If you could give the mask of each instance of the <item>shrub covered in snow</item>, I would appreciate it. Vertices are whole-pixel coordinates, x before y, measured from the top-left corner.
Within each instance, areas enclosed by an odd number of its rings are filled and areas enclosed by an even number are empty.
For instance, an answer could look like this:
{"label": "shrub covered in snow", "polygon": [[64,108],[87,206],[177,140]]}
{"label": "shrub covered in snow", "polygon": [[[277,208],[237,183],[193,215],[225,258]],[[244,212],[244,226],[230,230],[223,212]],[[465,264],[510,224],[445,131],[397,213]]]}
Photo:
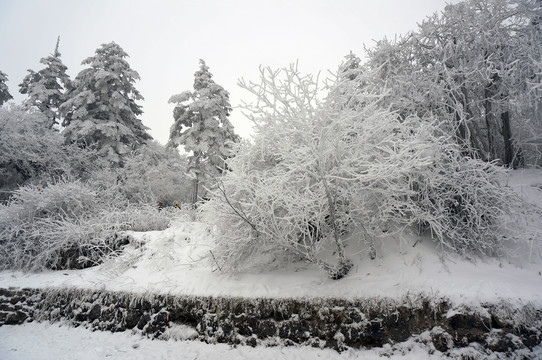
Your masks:
{"label": "shrub covered in snow", "polygon": [[38,112],[26,111],[21,107],[13,106],[8,109],[0,109],[0,200],[6,200],[9,196],[10,192],[20,186],[31,182],[43,185],[60,177],[72,176],[82,178],[88,177],[89,171],[100,164],[92,163],[95,159],[91,151],[82,150],[75,146],[65,145],[62,137],[57,131],[48,128],[49,121],[46,116]]}
{"label": "shrub covered in snow", "polygon": [[192,186],[191,181],[186,174],[188,165],[185,157],[181,157],[176,149],[166,148],[155,142],[148,142],[145,146],[141,146],[138,150],[125,157],[124,166],[119,168],[108,168],[95,171],[91,175],[92,186],[108,196],[122,196],[132,203],[143,203],[154,206],[161,202],[164,207],[187,204],[191,202]]}
{"label": "shrub covered in snow", "polygon": [[156,207],[146,204],[131,204],[121,197],[107,197],[99,193],[87,183],[76,181],[61,181],[42,188],[37,186],[24,186],[15,191],[7,205],[0,205],[0,268],[7,268],[33,270],[84,267],[100,262],[103,257],[118,249],[128,240],[123,234],[123,230],[133,230],[144,231],[165,229],[174,215],[171,211],[159,212]]}
{"label": "shrub covered in snow", "polygon": [[383,238],[415,225],[423,225],[442,246],[462,254],[497,254],[506,234],[501,224],[501,217],[517,203],[512,191],[499,185],[497,176],[501,171],[496,166],[465,157],[457,142],[440,127],[437,119],[412,116],[403,119],[379,104],[382,94],[367,93],[362,87],[363,79],[340,78],[328,89],[328,95],[322,100],[320,84],[309,76],[302,76],[294,66],[282,71],[262,70],[261,84],[240,84],[257,97],[257,103],[249,108],[256,132],[253,144],[245,143],[239,147],[236,157],[227,162],[230,170],[220,180],[212,201],[204,206],[204,214],[217,228],[217,254],[224,269],[239,270],[266,252],[276,254],[294,253],[326,270],[332,278],[340,278],[348,272],[350,265],[344,242],[347,238],[365,241],[370,244],[377,238]]}
{"label": "shrub covered in snow", "polygon": [[[72,145],[66,145],[59,133],[48,128],[46,117],[39,113],[27,112],[20,108],[0,109],[0,198],[6,202],[0,206],[0,267],[29,269],[77,267],[86,266],[99,261],[104,255],[117,250],[119,241],[126,241],[120,234],[124,230],[136,230],[141,231],[166,229],[172,216],[179,215],[173,205],[187,203],[190,198],[189,180],[185,177],[186,163],[175,150],[165,148],[156,143],[151,143],[124,157],[124,167],[110,168],[95,152]],[[158,202],[171,208],[158,211]]]}
{"label": "shrub covered in snow", "polygon": [[436,166],[417,174],[413,174],[411,179],[416,194],[410,198],[414,207],[411,214],[422,230],[429,231],[442,248],[456,252],[465,257],[480,256],[505,256],[505,240],[514,235],[515,228],[508,220],[511,214],[516,213],[521,207],[522,202],[513,190],[500,184],[500,180],[504,178],[505,170],[493,164],[474,159],[462,157],[458,148],[454,145],[451,152],[438,152]]}

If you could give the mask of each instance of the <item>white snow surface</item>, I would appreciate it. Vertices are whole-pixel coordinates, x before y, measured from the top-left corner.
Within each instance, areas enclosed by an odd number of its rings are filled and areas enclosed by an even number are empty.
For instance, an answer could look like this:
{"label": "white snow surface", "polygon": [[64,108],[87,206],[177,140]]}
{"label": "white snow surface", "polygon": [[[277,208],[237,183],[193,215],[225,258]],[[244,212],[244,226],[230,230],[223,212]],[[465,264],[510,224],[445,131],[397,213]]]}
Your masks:
{"label": "white snow surface", "polygon": [[357,359],[375,359],[386,355],[386,359],[410,359],[414,360],[441,359],[442,354],[437,351],[430,355],[425,345],[410,340],[393,349],[389,346],[367,350],[359,350],[349,349],[341,353],[331,349],[322,349],[303,346],[287,347],[256,347],[240,346],[234,347],[224,344],[208,344],[196,341],[151,340],[140,335],[134,335],[129,332],[113,333],[96,331],[96,332],[81,327],[77,328],[44,322],[46,323],[29,323],[22,325],[0,327],[0,355],[3,360],[90,360],[113,359],[117,360],[180,359],[195,359],[202,360],[211,359],[230,360],[247,359],[270,360]]}
{"label": "white snow surface", "polygon": [[[352,299],[374,297],[386,297],[398,299],[410,294],[423,294],[436,297],[447,297],[453,302],[465,305],[504,301],[520,304],[531,303],[542,306],[542,262],[539,248],[542,235],[542,218],[538,215],[527,222],[526,227],[532,235],[535,246],[518,255],[514,261],[494,259],[473,262],[461,259],[453,255],[440,256],[431,240],[427,238],[413,246],[416,241],[416,237],[405,235],[400,238],[389,238],[379,243],[377,250],[378,258],[372,261],[362,246],[350,248],[350,256],[355,265],[347,277],[337,281],[328,279],[325,273],[313,265],[301,262],[285,265],[278,265],[272,270],[255,268],[250,272],[235,274],[225,274],[220,272],[210,255],[213,248],[213,231],[208,225],[183,219],[173,223],[171,227],[163,231],[131,233],[140,245],[129,245],[121,256],[112,258],[99,266],[83,270],[57,271],[48,271],[40,273],[0,272],[0,287],[29,287],[34,288],[57,287],[70,287],[142,293],[158,293],[174,295],[291,298],[318,297],[336,297]],[[530,169],[512,172],[506,182],[529,202],[538,206],[542,206],[542,169]]]}

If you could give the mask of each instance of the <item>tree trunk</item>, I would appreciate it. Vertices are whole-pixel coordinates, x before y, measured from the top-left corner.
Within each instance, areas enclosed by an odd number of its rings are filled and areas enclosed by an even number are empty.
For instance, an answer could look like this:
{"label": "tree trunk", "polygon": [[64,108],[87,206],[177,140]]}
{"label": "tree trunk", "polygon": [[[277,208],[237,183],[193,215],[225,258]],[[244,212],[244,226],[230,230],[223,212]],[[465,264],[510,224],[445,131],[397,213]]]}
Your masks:
{"label": "tree trunk", "polygon": [[198,200],[199,177],[200,168],[199,170],[200,161],[199,154],[195,154],[195,167],[194,165],[195,173],[195,178],[193,183],[194,185],[192,197],[192,204],[194,207]]}
{"label": "tree trunk", "polygon": [[512,140],[512,136],[509,111],[504,111],[506,112],[501,113],[502,129],[502,133],[504,144],[504,156],[503,161],[505,165],[509,166],[518,167],[513,165],[514,155],[514,148]]}
{"label": "tree trunk", "polygon": [[198,200],[198,191],[199,183],[198,174],[196,174],[196,177],[193,182],[193,189],[192,200],[192,204],[194,207]]}
{"label": "tree trunk", "polygon": [[492,160],[496,158],[496,154],[495,150],[494,145],[492,130],[493,117],[492,112],[492,105],[490,99],[491,95],[492,95],[488,85],[484,90],[484,94],[485,98],[484,103],[485,121],[486,125],[487,149],[489,156],[488,160]]}
{"label": "tree trunk", "polygon": [[346,258],[344,245],[340,236],[340,232],[337,225],[335,209],[335,202],[331,193],[331,190],[324,175],[320,164],[318,164],[319,168],[319,172],[322,183],[324,186],[330,211],[330,217],[331,225],[333,230],[334,238],[337,249],[338,260],[338,264],[336,268],[331,269],[327,269],[329,274],[330,278],[336,280],[340,279],[347,275],[351,268],[352,264],[350,260]]}
{"label": "tree trunk", "polygon": [[456,119],[460,132],[459,131],[460,138],[465,146],[469,146],[479,152],[484,150],[480,149],[476,146],[477,139],[469,130],[469,123],[473,124],[473,115],[469,105],[469,100],[468,91],[465,85],[466,84],[462,84],[460,89],[461,93],[459,97],[460,98],[460,102],[463,108],[463,114],[461,114],[456,111]]}

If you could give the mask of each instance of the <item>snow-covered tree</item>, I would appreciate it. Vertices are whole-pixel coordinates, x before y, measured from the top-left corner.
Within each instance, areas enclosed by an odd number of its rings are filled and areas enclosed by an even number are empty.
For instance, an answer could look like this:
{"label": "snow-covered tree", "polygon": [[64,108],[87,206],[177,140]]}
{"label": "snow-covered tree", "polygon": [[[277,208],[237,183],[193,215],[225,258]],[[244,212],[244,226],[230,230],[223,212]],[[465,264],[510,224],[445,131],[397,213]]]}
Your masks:
{"label": "snow-covered tree", "polygon": [[187,91],[171,97],[169,102],[175,104],[173,116],[175,121],[171,128],[169,144],[175,147],[182,145],[186,151],[192,153],[189,157],[189,168],[194,178],[193,204],[198,200],[198,190],[200,182],[207,181],[217,176],[226,168],[225,160],[232,155],[232,144],[239,141],[239,136],[234,133],[233,126],[228,118],[232,109],[229,100],[229,93],[220,85],[214,82],[212,75],[204,61],[200,59],[200,68],[194,75],[194,91]]}
{"label": "snow-covered tree", "polygon": [[434,115],[447,120],[447,125],[465,148],[465,153],[478,156],[486,160],[498,160],[509,166],[518,166],[527,155],[529,163],[536,161],[536,145],[542,125],[540,121],[541,96],[540,92],[542,55],[540,51],[542,40],[538,19],[542,13],[542,7],[540,1],[522,0],[469,0],[447,6],[442,14],[435,14],[424,21],[417,31],[400,38],[394,42],[383,40],[368,52],[367,68],[378,71],[369,84],[377,88],[385,85],[392,89],[388,95],[388,104],[403,117],[415,113],[421,117]]}
{"label": "snow-covered tree", "polygon": [[66,100],[65,93],[69,90],[71,83],[70,79],[66,72],[67,68],[62,62],[60,58],[59,45],[60,37],[59,37],[53,54],[40,60],[46,67],[36,72],[32,70],[28,70],[29,74],[25,77],[20,85],[20,92],[29,96],[24,102],[24,106],[28,108],[35,107],[45,114],[49,120],[48,128],[53,128],[61,124],[59,108],[62,103]]}
{"label": "snow-covered tree", "polygon": [[240,82],[242,86],[257,97],[257,102],[247,109],[255,125],[254,144],[244,143],[238,147],[236,156],[228,163],[230,170],[221,177],[210,201],[203,206],[203,215],[217,228],[215,258],[221,269],[238,270],[254,263],[262,263],[266,253],[281,258],[292,253],[326,270],[331,278],[338,279],[346,275],[351,267],[346,246],[348,241],[363,241],[372,253],[376,239],[385,239],[414,225],[422,225],[431,232],[441,247],[451,249],[467,256],[474,252],[484,255],[499,251],[506,235],[500,219],[516,201],[510,191],[499,186],[496,174],[500,171],[495,166],[464,157],[453,137],[446,134],[437,120],[422,119],[414,115],[402,118],[389,110],[385,102],[387,91],[369,93],[363,85],[368,80],[361,75],[354,78],[339,75],[337,81],[324,91],[313,77],[301,75],[295,66],[281,71],[262,69],[261,84]]}
{"label": "snow-covered tree", "polygon": [[[295,66],[279,71],[261,68],[261,84],[240,82],[242,86],[257,97],[257,103],[249,108],[256,132],[254,144],[244,144],[230,163],[231,171],[224,174],[214,198],[205,207],[219,230],[217,254],[224,263],[222,268],[237,269],[266,252],[282,252],[286,249],[325,269],[332,278],[337,279],[347,275],[351,265],[345,250],[343,235],[361,225],[373,231],[393,213],[396,202],[377,196],[384,182],[390,184],[390,194],[397,198],[408,195],[409,188],[400,182],[404,172],[414,169],[428,160],[419,153],[431,153],[408,135],[410,126],[397,122],[393,117],[373,106],[353,107],[335,106],[353,96],[343,88],[333,92],[338,98],[322,100],[320,84],[310,76],[302,76]],[[326,260],[326,253],[336,253],[335,261]],[[401,134],[409,139],[401,143]],[[406,126],[404,133],[396,128]],[[401,158],[398,151],[406,157]]]}
{"label": "snow-covered tree", "polygon": [[9,92],[9,90],[6,83],[8,79],[6,74],[1,71],[0,72],[0,105],[1,107],[4,103],[13,98]]}
{"label": "snow-covered tree", "polygon": [[113,164],[122,165],[123,159],[128,153],[144,143],[151,138],[139,117],[143,112],[136,101],[144,99],[134,85],[139,76],[137,72],[131,69],[125,58],[129,56],[120,46],[113,42],[100,46],[96,51],[95,55],[86,59],[81,63],[89,66],[78,74],[74,82],[72,90],[67,94],[68,100],[61,105],[61,112],[65,114],[63,135],[68,143],[76,143],[82,147],[95,147],[101,156],[107,159]]}

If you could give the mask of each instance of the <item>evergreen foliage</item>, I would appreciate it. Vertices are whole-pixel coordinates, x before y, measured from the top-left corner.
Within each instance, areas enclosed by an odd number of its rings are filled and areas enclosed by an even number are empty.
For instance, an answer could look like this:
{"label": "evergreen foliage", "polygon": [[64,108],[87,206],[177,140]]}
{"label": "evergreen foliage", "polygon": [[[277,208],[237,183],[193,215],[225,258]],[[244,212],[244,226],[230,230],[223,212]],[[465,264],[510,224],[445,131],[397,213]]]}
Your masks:
{"label": "evergreen foliage", "polygon": [[86,59],[81,63],[90,66],[78,74],[74,82],[73,88],[68,94],[68,100],[61,105],[61,112],[65,114],[63,134],[67,143],[75,143],[82,147],[91,147],[96,148],[99,154],[115,165],[122,165],[125,156],[151,138],[141,120],[137,117],[143,113],[136,101],[144,99],[134,85],[139,76],[137,72],[131,69],[125,58],[129,56],[120,46],[113,42],[104,45],[97,49],[95,55]]}
{"label": "evergreen foliage", "polygon": [[3,73],[5,72],[0,71],[0,105],[1,107],[4,103],[13,98],[9,92],[9,90],[6,84],[8,80],[7,74]]}
{"label": "evergreen foliage", "polygon": [[71,88],[71,81],[66,72],[67,68],[60,59],[59,46],[60,37],[59,37],[53,54],[40,60],[46,67],[36,72],[32,70],[28,70],[29,74],[25,77],[20,85],[20,93],[28,95],[28,99],[24,102],[24,106],[28,108],[35,107],[40,111],[46,115],[49,120],[48,127],[51,128],[58,127],[61,123],[59,108],[62,103],[66,100],[66,92]]}
{"label": "evergreen foliage", "polygon": [[187,152],[191,152],[189,159],[189,168],[194,178],[194,187],[193,204],[198,200],[198,186],[201,181],[205,181],[217,176],[226,168],[225,160],[232,155],[232,143],[239,141],[239,136],[234,133],[233,127],[228,118],[232,110],[229,100],[229,93],[221,86],[215,83],[208,67],[203,60],[200,60],[200,68],[194,75],[194,91],[187,91],[171,97],[169,102],[175,104],[174,113],[174,123],[171,127],[169,145],[175,147],[182,145]]}

